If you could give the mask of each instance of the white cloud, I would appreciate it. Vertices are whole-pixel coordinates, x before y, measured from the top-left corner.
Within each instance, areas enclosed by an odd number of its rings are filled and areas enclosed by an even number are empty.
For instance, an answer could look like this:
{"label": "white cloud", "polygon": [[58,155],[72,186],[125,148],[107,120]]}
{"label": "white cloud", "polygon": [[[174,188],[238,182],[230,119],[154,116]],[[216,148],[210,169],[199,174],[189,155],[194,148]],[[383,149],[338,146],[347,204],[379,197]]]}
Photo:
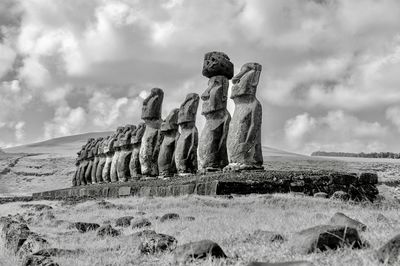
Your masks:
{"label": "white cloud", "polygon": [[294,118],[288,120],[285,124],[285,134],[286,138],[293,148],[297,148],[302,142],[306,134],[314,129],[316,125],[316,120],[307,113],[303,113],[305,114],[298,115]]}
{"label": "white cloud", "polygon": [[400,106],[392,106],[386,110],[386,117],[392,124],[396,126],[398,131],[400,132]]}
{"label": "white cloud", "polygon": [[11,48],[8,46],[1,43],[0,44],[0,78],[2,78],[8,71],[12,69],[12,66],[16,56],[16,52]]}
{"label": "white cloud", "polygon": [[50,122],[45,122],[44,127],[44,138],[48,139],[56,137],[70,135],[80,133],[82,129],[86,123],[87,119],[85,110],[82,107],[72,108],[68,106],[61,106],[56,109],[54,118]]}

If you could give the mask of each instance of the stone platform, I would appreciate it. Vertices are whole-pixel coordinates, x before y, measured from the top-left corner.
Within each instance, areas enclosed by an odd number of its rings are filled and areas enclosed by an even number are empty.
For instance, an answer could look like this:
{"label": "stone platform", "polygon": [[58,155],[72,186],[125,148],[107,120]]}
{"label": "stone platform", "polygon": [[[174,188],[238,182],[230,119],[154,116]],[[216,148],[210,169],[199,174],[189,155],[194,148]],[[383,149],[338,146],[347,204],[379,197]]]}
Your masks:
{"label": "stone platform", "polygon": [[42,199],[60,199],[86,197],[93,198],[119,197],[130,196],[154,196],[158,197],[188,195],[188,194],[209,195],[252,194],[252,193],[261,194],[279,193],[300,192],[311,196],[319,192],[324,192],[329,196],[333,195],[336,191],[342,191],[348,193],[350,198],[354,200],[366,200],[373,201],[379,193],[376,187],[378,181],[376,173],[345,173],[318,171],[317,172],[303,171],[254,171],[251,172],[215,173],[203,175],[196,175],[184,177],[174,177],[168,180],[157,179],[122,182],[98,184],[74,187],[64,189],[42,192],[33,194],[33,199],[37,200]]}

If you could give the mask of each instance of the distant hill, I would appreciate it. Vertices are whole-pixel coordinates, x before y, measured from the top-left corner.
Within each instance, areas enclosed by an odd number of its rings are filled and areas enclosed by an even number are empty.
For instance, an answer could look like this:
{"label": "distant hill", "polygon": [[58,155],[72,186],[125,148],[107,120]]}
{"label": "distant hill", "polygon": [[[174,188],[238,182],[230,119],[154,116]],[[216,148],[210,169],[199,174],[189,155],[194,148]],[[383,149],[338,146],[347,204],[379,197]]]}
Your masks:
{"label": "distant hill", "polygon": [[400,159],[400,153],[387,152],[383,152],[363,153],[365,152],[357,153],[337,152],[332,152],[318,151],[312,153],[311,156],[319,156],[340,157],[348,157],[369,158],[385,158],[396,159]]}

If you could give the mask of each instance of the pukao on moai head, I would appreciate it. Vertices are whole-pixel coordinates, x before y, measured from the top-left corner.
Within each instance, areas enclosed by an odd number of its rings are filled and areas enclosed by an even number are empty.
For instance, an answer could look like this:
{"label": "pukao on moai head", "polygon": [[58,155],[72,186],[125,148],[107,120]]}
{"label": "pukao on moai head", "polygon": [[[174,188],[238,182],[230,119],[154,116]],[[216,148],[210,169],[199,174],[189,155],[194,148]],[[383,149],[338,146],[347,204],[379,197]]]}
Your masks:
{"label": "pukao on moai head", "polygon": [[120,145],[121,149],[120,154],[118,158],[117,165],[117,172],[118,180],[122,182],[126,182],[127,181],[129,176],[130,176],[129,168],[129,164],[131,157],[132,151],[131,146],[131,137],[133,133],[136,129],[136,126],[132,125],[126,125],[123,133],[120,139]]}
{"label": "pukao on moai head", "polygon": [[141,176],[141,169],[139,157],[140,149],[142,140],[146,127],[145,123],[140,123],[133,132],[131,136],[132,153],[131,158],[129,165],[131,179],[132,178],[136,180]]}
{"label": "pukao on moai head", "polygon": [[158,164],[156,163],[158,158],[159,150],[162,139],[162,136],[160,135],[161,115],[161,111],[164,94],[163,90],[157,88],[153,88],[149,96],[143,101],[142,114],[142,118],[145,122],[146,126],[141,145],[139,156],[141,168],[141,172],[143,176],[154,177],[158,175]]}
{"label": "pukao on moai head", "polygon": [[175,161],[178,173],[178,174],[183,175],[192,174],[197,172],[197,157],[198,137],[198,133],[197,129],[195,125],[196,117],[199,101],[199,95],[195,93],[189,93],[184,102],[180,107],[178,115],[178,125],[180,126],[181,132],[176,145],[175,154]]}
{"label": "pukao on moai head", "polygon": [[228,149],[229,164],[226,168],[227,171],[234,170],[254,170],[263,169],[263,160],[261,146],[261,134],[262,112],[262,107],[256,96],[256,92],[262,67],[259,63],[248,63],[243,65],[240,72],[232,79],[233,85],[231,97],[234,101],[235,105],[234,113],[230,127],[227,141]]}
{"label": "pukao on moai head", "polygon": [[178,126],[177,121],[178,123],[178,115],[179,109],[177,108],[172,110],[165,120],[162,123],[160,128],[163,138],[160,148],[158,159],[159,176],[166,177],[172,176],[176,172],[176,168],[174,154],[177,140],[179,136]]}
{"label": "pukao on moai head", "polygon": [[225,54],[226,53],[213,51],[205,54],[202,73],[205,77],[211,78],[215,76],[220,76],[220,75],[224,76],[230,80],[233,76],[234,72],[233,65],[230,61],[230,58]]}

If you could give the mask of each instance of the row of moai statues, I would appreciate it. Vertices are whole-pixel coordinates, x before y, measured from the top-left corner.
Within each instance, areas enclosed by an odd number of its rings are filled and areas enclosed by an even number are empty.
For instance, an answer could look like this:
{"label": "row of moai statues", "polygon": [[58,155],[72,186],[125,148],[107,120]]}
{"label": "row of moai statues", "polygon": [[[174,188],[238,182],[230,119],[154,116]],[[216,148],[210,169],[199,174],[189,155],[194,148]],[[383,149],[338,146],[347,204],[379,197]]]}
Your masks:
{"label": "row of moai statues", "polygon": [[[195,93],[188,94],[179,109],[173,109],[165,119],[161,120],[161,113],[164,94],[163,89],[153,88],[149,96],[143,101],[142,114],[141,118],[144,122],[136,126],[130,125],[119,127],[113,135],[103,138],[89,139],[78,154],[76,162],[77,169],[74,176],[73,186],[97,183],[133,180],[150,177],[169,177],[177,174],[182,176],[203,173],[221,171],[262,170],[263,160],[261,146],[262,107],[256,97],[256,93],[262,66],[257,63],[248,63],[243,65],[239,73],[234,77],[234,67],[228,56],[221,52],[210,52],[205,55],[202,75],[209,78],[207,90],[201,95],[202,103],[202,109],[201,114],[205,116],[206,122],[199,139],[196,123],[196,118],[200,97]],[[233,84],[230,97],[236,103],[232,119],[227,109],[229,82],[230,78]]]}

